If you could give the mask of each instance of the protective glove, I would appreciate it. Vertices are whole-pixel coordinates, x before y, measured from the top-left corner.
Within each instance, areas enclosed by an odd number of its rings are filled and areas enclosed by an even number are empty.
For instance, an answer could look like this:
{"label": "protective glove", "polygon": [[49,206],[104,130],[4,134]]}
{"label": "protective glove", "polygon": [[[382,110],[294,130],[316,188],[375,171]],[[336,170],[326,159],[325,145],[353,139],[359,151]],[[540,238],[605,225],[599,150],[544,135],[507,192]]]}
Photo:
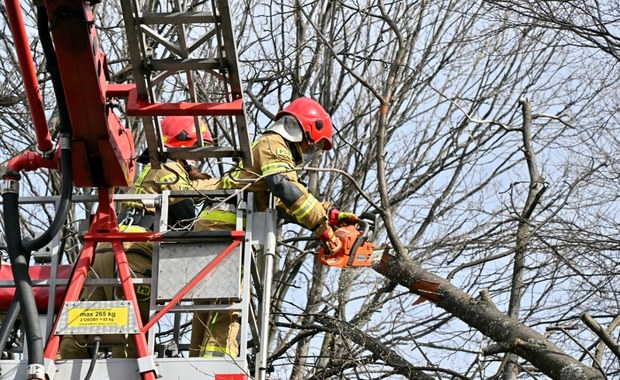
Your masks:
{"label": "protective glove", "polygon": [[193,167],[187,167],[185,168],[188,174],[188,178],[191,180],[196,180],[209,179],[213,178],[207,173],[202,173],[197,169]]}
{"label": "protective glove", "polygon": [[188,173],[189,175],[190,180],[197,180],[212,179],[212,176],[207,173],[204,173],[198,172],[197,169],[195,173]]}
{"label": "protective glove", "polygon": [[340,227],[350,225],[357,223],[359,219],[356,214],[349,212],[343,212],[333,207],[328,214],[328,222],[331,226],[336,227]]}
{"label": "protective glove", "polygon": [[328,225],[327,228],[319,237],[319,238],[325,245],[328,251],[329,256],[333,255],[339,252],[342,248],[342,242],[338,239],[334,233],[333,229]]}

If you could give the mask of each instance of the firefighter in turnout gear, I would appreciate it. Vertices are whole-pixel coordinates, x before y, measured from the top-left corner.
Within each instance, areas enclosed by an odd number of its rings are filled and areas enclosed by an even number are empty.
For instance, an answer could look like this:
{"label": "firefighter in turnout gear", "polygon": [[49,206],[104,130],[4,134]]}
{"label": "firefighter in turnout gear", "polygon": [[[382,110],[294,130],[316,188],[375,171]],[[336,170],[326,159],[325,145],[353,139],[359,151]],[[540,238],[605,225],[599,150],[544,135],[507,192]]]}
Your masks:
{"label": "firefighter in turnout gear", "polygon": [[[219,189],[244,189],[254,193],[255,211],[265,211],[268,206],[269,192],[276,197],[276,205],[286,220],[296,222],[309,230],[324,243],[331,254],[337,253],[343,247],[329,223],[330,214],[335,221],[345,223],[347,219],[356,219],[353,213],[342,213],[334,209],[330,212],[328,205],[317,200],[299,180],[296,169],[303,161],[303,155],[323,150],[332,150],[332,119],[319,103],[309,98],[298,98],[285,108],[276,114],[274,125],[254,142],[252,147],[253,167],[243,167],[241,163],[226,174],[217,185]],[[219,312],[217,313],[196,313],[192,325],[192,338],[190,346],[190,356],[210,357],[228,355],[234,357],[238,355],[237,335],[239,330],[239,313]],[[236,211],[227,204],[224,209],[214,209],[206,207],[201,212],[195,225],[195,230],[231,230],[235,228]]]}
{"label": "firefighter in turnout gear", "polygon": [[[189,190],[193,188],[189,183],[209,182],[201,180],[211,177],[186,164],[187,162],[175,160],[169,160],[161,163],[160,169],[153,169],[149,162],[145,167],[129,190],[128,194],[159,194],[165,190]],[[120,231],[133,233],[153,231],[155,219],[155,209],[138,201],[123,202],[118,217]],[[163,119],[161,125],[165,146],[174,148],[195,146],[197,139],[193,116],[170,116]],[[125,242],[124,247],[131,271],[138,278],[151,277],[152,257],[152,242]],[[168,213],[168,229],[187,229],[196,218],[196,210],[192,199],[184,198],[171,198]],[[116,265],[111,243],[99,243],[89,273],[89,278],[116,278]],[[92,357],[85,344],[85,337],[65,335],[62,339],[57,359],[83,359]],[[123,298],[119,288],[111,286],[101,286],[99,287],[85,287],[79,299],[94,301],[112,300]],[[151,290],[149,285],[135,285],[142,320],[147,322]],[[128,339],[125,346],[116,346],[112,348],[112,358],[136,358],[137,354],[133,339]],[[207,144],[213,143],[210,133],[205,123],[201,122],[202,139]],[[146,152],[139,157],[138,162],[148,163]]]}

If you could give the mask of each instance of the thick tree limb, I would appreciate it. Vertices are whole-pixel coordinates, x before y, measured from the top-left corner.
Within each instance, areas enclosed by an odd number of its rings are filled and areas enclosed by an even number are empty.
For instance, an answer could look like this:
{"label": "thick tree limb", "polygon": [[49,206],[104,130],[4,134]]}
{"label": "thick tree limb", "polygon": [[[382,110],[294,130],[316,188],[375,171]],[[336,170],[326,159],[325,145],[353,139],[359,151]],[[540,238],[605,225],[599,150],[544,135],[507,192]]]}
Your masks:
{"label": "thick tree limb", "polygon": [[605,379],[601,373],[571,357],[542,335],[514,319],[509,317],[498,310],[489,298],[486,292],[482,291],[480,297],[475,299],[454,286],[444,279],[424,270],[408,257],[404,255],[395,256],[389,255],[384,255],[381,261],[373,269],[393,281],[428,299],[428,293],[419,291],[418,284],[437,283],[434,303],[496,342],[510,352],[515,354],[528,361],[552,379],[563,380],[592,380]]}
{"label": "thick tree limb", "polygon": [[601,340],[612,352],[620,360],[620,344],[613,339],[588,313],[584,313],[581,318],[588,327],[597,334],[597,335]]}

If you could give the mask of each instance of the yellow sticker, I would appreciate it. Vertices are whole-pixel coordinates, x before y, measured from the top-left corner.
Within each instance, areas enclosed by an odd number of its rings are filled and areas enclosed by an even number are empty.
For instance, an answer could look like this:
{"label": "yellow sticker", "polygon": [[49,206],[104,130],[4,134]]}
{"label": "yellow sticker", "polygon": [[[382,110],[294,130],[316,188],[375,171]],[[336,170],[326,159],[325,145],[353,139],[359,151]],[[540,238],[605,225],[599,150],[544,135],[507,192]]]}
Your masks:
{"label": "yellow sticker", "polygon": [[124,326],[128,325],[128,308],[116,307],[106,307],[102,308],[74,308],[68,310],[68,327],[82,327],[105,326]]}

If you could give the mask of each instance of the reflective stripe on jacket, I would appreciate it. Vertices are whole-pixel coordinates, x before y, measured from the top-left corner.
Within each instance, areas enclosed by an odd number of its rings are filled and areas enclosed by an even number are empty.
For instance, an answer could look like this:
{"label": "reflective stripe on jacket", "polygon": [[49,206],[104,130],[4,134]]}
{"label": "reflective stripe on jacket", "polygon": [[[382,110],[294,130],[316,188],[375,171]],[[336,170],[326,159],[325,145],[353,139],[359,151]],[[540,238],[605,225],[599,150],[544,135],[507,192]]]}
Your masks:
{"label": "reflective stripe on jacket", "polygon": [[286,142],[280,135],[273,133],[265,133],[253,143],[252,148],[253,163],[252,167],[243,167],[242,163],[224,175],[221,180],[209,182],[201,181],[192,181],[192,186],[199,190],[218,189],[245,189],[254,193],[256,211],[263,211],[267,209],[270,189],[264,176],[271,175],[280,175],[286,178],[283,186],[291,186],[295,188],[289,194],[298,194],[296,199],[288,200],[291,206],[286,206],[280,199],[276,204],[300,224],[311,230],[319,229],[319,234],[326,227],[327,217],[326,211],[323,206],[299,181],[293,156]]}
{"label": "reflective stripe on jacket", "polygon": [[[152,169],[149,163],[140,174],[127,194],[160,194],[165,190],[190,190],[192,189],[188,175],[185,169],[181,163],[177,161],[168,160],[166,163],[162,163],[160,169]],[[123,202],[122,206],[126,208],[145,208],[141,201],[131,201],[129,202]],[[170,205],[182,200],[181,198],[170,198]],[[154,208],[146,207],[147,211],[154,213]]]}

